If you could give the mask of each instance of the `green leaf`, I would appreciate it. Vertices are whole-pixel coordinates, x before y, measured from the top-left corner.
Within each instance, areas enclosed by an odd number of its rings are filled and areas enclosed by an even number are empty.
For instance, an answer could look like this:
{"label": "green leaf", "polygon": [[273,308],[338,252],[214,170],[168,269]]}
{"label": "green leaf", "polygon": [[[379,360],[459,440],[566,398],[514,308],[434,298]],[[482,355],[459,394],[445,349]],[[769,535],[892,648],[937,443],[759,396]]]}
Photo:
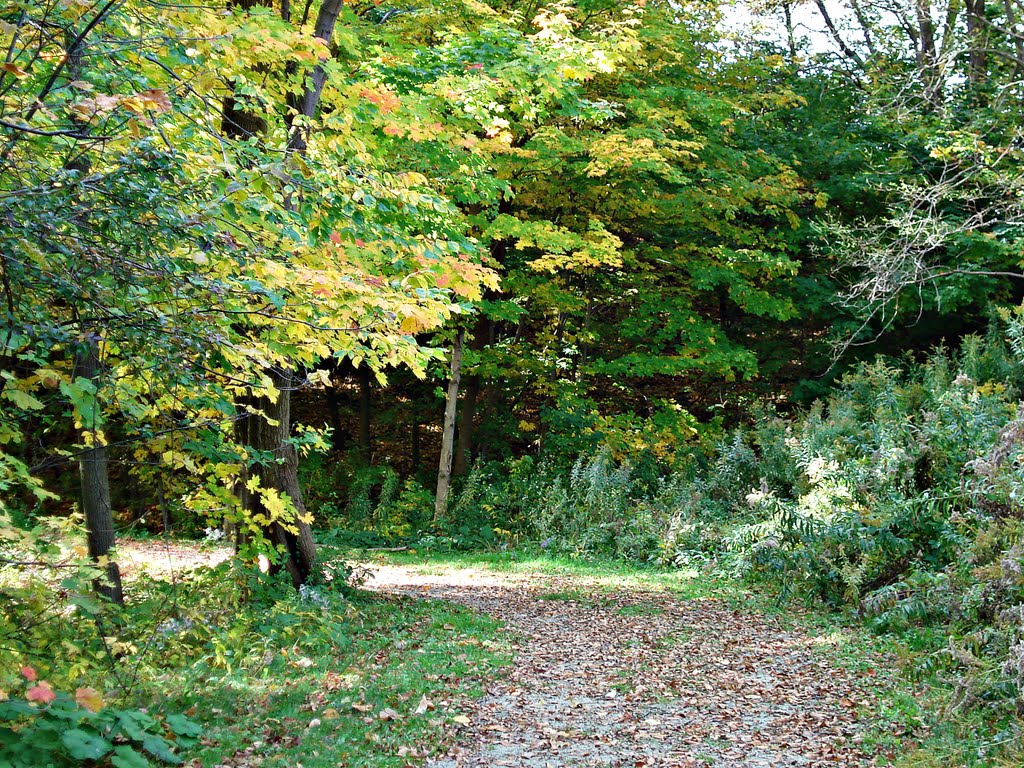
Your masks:
{"label": "green leaf", "polygon": [[9,721],[13,720],[20,715],[33,715],[37,714],[37,709],[21,699],[11,699],[0,703],[0,720],[5,721]]}
{"label": "green leaf", "polygon": [[42,403],[31,394],[15,389],[8,389],[4,391],[4,395],[17,407],[24,410],[39,410],[44,407]]}
{"label": "green leaf", "polygon": [[76,728],[64,732],[61,737],[63,743],[71,757],[80,760],[98,760],[110,752],[113,745],[106,739],[94,733],[90,733]]}
{"label": "green leaf", "polygon": [[117,724],[118,728],[128,739],[141,742],[146,738],[146,734],[145,729],[152,724],[152,719],[147,715],[143,713],[135,711],[124,711],[119,714]]}
{"label": "green leaf", "polygon": [[173,732],[179,736],[194,737],[199,737],[203,732],[203,728],[184,715],[178,714],[171,714],[166,717],[166,722]]}
{"label": "green leaf", "polygon": [[90,596],[79,593],[70,596],[70,602],[88,614],[93,615],[101,613],[104,606],[97,600]]}
{"label": "green leaf", "polygon": [[149,768],[151,765],[150,761],[130,746],[119,746],[115,748],[114,753],[110,760],[111,764],[117,768]]}
{"label": "green leaf", "polygon": [[179,764],[183,762],[181,758],[173,752],[171,743],[161,737],[153,736],[146,736],[142,744],[143,750],[156,758],[168,763]]}

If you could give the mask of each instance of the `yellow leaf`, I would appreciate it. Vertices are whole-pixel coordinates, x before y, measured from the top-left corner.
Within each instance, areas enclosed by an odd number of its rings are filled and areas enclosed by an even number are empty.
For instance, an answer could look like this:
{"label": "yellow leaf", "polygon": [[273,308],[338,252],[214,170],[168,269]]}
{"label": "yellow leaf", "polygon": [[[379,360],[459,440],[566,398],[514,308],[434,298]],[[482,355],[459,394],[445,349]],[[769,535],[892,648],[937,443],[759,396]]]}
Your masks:
{"label": "yellow leaf", "polygon": [[145,109],[145,105],[141,98],[135,96],[131,96],[120,99],[120,106],[135,114],[141,114]]}
{"label": "yellow leaf", "polygon": [[151,111],[159,113],[163,113],[171,111],[172,105],[168,96],[163,90],[155,89],[150,89],[136,94],[143,107]]}
{"label": "yellow leaf", "polygon": [[100,693],[91,687],[84,687],[76,689],[75,699],[78,704],[84,708],[94,713],[103,708],[104,702]]}
{"label": "yellow leaf", "polygon": [[15,76],[16,78],[21,79],[28,76],[28,72],[22,69],[14,63],[9,62],[0,65],[0,69]]}

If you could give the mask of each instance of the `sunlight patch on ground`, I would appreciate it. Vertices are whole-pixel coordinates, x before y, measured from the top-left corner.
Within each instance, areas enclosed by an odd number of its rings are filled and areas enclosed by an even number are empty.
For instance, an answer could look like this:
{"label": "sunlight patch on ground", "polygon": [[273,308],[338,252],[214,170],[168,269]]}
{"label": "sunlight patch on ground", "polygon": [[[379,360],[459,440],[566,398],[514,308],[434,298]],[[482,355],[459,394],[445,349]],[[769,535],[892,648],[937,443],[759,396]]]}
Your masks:
{"label": "sunlight patch on ground", "polygon": [[169,580],[183,573],[199,567],[213,567],[232,558],[232,549],[225,545],[198,545],[194,542],[180,542],[160,540],[129,540],[118,545],[116,559],[124,578],[135,578],[144,572],[154,579]]}

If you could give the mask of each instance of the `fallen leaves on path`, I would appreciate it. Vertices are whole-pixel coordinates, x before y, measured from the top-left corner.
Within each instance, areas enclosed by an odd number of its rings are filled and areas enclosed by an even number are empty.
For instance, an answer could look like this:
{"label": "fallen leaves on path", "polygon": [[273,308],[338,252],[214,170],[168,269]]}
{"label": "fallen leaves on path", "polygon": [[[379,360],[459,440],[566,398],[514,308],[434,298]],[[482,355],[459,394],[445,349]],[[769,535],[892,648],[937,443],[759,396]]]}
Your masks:
{"label": "fallen leaves on path", "polygon": [[120,543],[116,551],[116,559],[120,567],[121,574],[125,579],[134,578],[143,572],[156,579],[171,579],[202,566],[213,567],[229,559],[232,555],[232,547],[222,544],[210,544],[198,545],[194,542],[183,542],[160,539],[147,539],[145,540],[126,540]]}
{"label": "fallen leaves on path", "polygon": [[463,569],[424,574],[407,567],[385,566],[375,569],[372,589],[454,601],[500,618],[516,636],[517,657],[509,675],[495,682],[470,715],[453,718],[462,725],[458,745],[443,757],[427,763],[435,768],[603,766],[678,768],[713,765],[761,768],[869,765],[873,757],[861,744],[866,726],[857,713],[870,710],[881,675],[871,669],[859,678],[831,663],[814,638],[758,614],[734,611],[723,601],[709,598],[685,600],[669,593],[632,589],[606,595],[568,577],[503,575]]}

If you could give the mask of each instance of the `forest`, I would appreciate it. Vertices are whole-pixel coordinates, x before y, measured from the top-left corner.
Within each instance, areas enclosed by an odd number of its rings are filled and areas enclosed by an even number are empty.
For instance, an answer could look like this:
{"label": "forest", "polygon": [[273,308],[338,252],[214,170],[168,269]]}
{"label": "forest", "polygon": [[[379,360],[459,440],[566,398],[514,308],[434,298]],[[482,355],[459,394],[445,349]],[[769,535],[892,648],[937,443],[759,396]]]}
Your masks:
{"label": "forest", "polygon": [[[1024,765],[1024,1],[1015,0],[239,0],[207,4],[156,0],[10,0],[0,17],[0,766],[567,766]],[[594,649],[605,643],[620,666],[613,679]]]}

